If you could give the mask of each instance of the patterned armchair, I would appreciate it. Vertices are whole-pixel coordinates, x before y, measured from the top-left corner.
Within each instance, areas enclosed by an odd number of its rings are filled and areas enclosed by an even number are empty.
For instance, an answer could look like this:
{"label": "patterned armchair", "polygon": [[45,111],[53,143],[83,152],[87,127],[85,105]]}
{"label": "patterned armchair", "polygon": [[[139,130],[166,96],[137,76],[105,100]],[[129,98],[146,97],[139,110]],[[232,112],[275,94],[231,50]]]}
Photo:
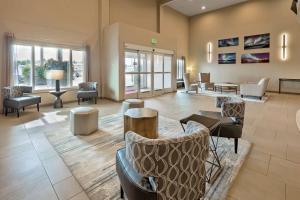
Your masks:
{"label": "patterned armchair", "polygon": [[80,100],[85,100],[94,99],[95,103],[96,104],[97,104],[98,92],[98,83],[96,82],[84,82],[79,84],[79,91],[77,93],[78,105],[80,105]]}
{"label": "patterned armchair", "polygon": [[221,112],[201,111],[198,113],[201,115],[213,118],[220,119],[221,121],[220,129],[215,130],[211,135],[216,136],[218,136],[228,138],[232,138],[234,139],[235,147],[235,153],[237,153],[238,149],[238,139],[241,138],[244,121],[245,107],[245,103],[242,99],[238,98],[228,97],[217,97],[216,100],[216,107],[221,108]]}
{"label": "patterned armchair", "polygon": [[36,103],[38,112],[39,110],[39,105],[41,102],[41,97],[37,96],[29,95],[29,93],[32,93],[32,87],[30,86],[14,86],[10,87],[5,87],[2,89],[3,97],[4,97],[3,102],[3,114],[4,112],[6,117],[8,113],[9,108],[10,109],[17,112],[17,116],[19,117],[19,112],[22,108],[24,112],[26,106],[35,105]]}
{"label": "patterned armchair", "polygon": [[123,188],[129,200],[151,199],[166,200],[172,199],[175,200],[197,200],[203,197],[205,193],[205,181],[206,177],[205,164],[208,154],[209,149],[208,144],[209,134],[209,130],[205,127],[195,122],[188,122],[186,132],[181,134],[176,137],[159,139],[151,139],[145,138],[133,132],[126,133],[126,149],[119,150],[117,154],[117,171],[120,178],[121,186],[121,196],[122,198]]}

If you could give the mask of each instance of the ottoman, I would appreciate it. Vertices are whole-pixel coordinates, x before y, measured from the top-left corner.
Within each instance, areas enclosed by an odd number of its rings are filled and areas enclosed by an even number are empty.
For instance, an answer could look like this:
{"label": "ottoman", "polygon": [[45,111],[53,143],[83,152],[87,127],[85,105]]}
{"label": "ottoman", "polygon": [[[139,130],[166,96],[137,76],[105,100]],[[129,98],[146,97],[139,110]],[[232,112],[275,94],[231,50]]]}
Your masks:
{"label": "ottoman", "polygon": [[98,130],[98,109],[87,107],[81,107],[73,109],[70,112],[70,126],[71,130],[74,135],[88,135]]}
{"label": "ottoman", "polygon": [[123,104],[123,113],[125,113],[128,109],[135,108],[144,108],[144,101],[140,99],[128,99],[124,101]]}

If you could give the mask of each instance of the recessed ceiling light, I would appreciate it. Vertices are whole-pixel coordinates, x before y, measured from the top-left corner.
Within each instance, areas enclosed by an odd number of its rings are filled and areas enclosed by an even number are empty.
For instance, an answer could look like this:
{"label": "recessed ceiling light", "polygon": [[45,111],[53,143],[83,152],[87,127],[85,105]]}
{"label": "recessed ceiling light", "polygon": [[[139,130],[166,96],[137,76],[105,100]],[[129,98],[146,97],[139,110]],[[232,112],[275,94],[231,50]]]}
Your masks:
{"label": "recessed ceiling light", "polygon": [[206,6],[202,6],[201,9],[204,10],[206,9]]}

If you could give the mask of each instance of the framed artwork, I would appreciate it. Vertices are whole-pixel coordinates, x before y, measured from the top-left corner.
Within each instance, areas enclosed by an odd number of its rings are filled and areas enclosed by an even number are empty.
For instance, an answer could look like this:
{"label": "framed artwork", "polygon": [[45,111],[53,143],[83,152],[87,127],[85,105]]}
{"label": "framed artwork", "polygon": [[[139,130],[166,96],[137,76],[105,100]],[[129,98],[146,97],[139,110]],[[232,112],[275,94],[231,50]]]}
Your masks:
{"label": "framed artwork", "polygon": [[249,36],[245,36],[244,39],[244,50],[253,49],[270,48],[270,33],[268,33],[266,34],[255,35]]}
{"label": "framed artwork", "polygon": [[270,53],[252,53],[250,54],[243,54],[241,57],[241,63],[243,64],[260,63],[269,63],[270,61]]}
{"label": "framed artwork", "polygon": [[233,38],[225,39],[218,40],[218,46],[219,48],[223,47],[238,46],[239,44],[239,38],[237,37]]}
{"label": "framed artwork", "polygon": [[218,64],[236,64],[236,53],[222,53],[218,55]]}

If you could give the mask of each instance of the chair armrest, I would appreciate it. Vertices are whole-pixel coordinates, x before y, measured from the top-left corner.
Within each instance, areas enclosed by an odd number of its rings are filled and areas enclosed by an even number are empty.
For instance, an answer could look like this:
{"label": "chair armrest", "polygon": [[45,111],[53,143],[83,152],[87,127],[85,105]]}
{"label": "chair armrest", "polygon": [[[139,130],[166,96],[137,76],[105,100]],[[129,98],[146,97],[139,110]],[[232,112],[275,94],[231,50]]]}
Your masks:
{"label": "chair armrest", "polygon": [[2,90],[3,99],[9,99],[11,95],[10,96],[11,90],[11,88],[9,87],[3,87]]}
{"label": "chair armrest", "polygon": [[126,152],[125,148],[118,150],[116,156],[116,169],[122,186],[129,199],[135,199],[152,200],[156,200],[157,198],[157,193],[153,190],[150,182],[148,178],[143,177],[134,170],[134,169],[127,160],[126,157]]}

